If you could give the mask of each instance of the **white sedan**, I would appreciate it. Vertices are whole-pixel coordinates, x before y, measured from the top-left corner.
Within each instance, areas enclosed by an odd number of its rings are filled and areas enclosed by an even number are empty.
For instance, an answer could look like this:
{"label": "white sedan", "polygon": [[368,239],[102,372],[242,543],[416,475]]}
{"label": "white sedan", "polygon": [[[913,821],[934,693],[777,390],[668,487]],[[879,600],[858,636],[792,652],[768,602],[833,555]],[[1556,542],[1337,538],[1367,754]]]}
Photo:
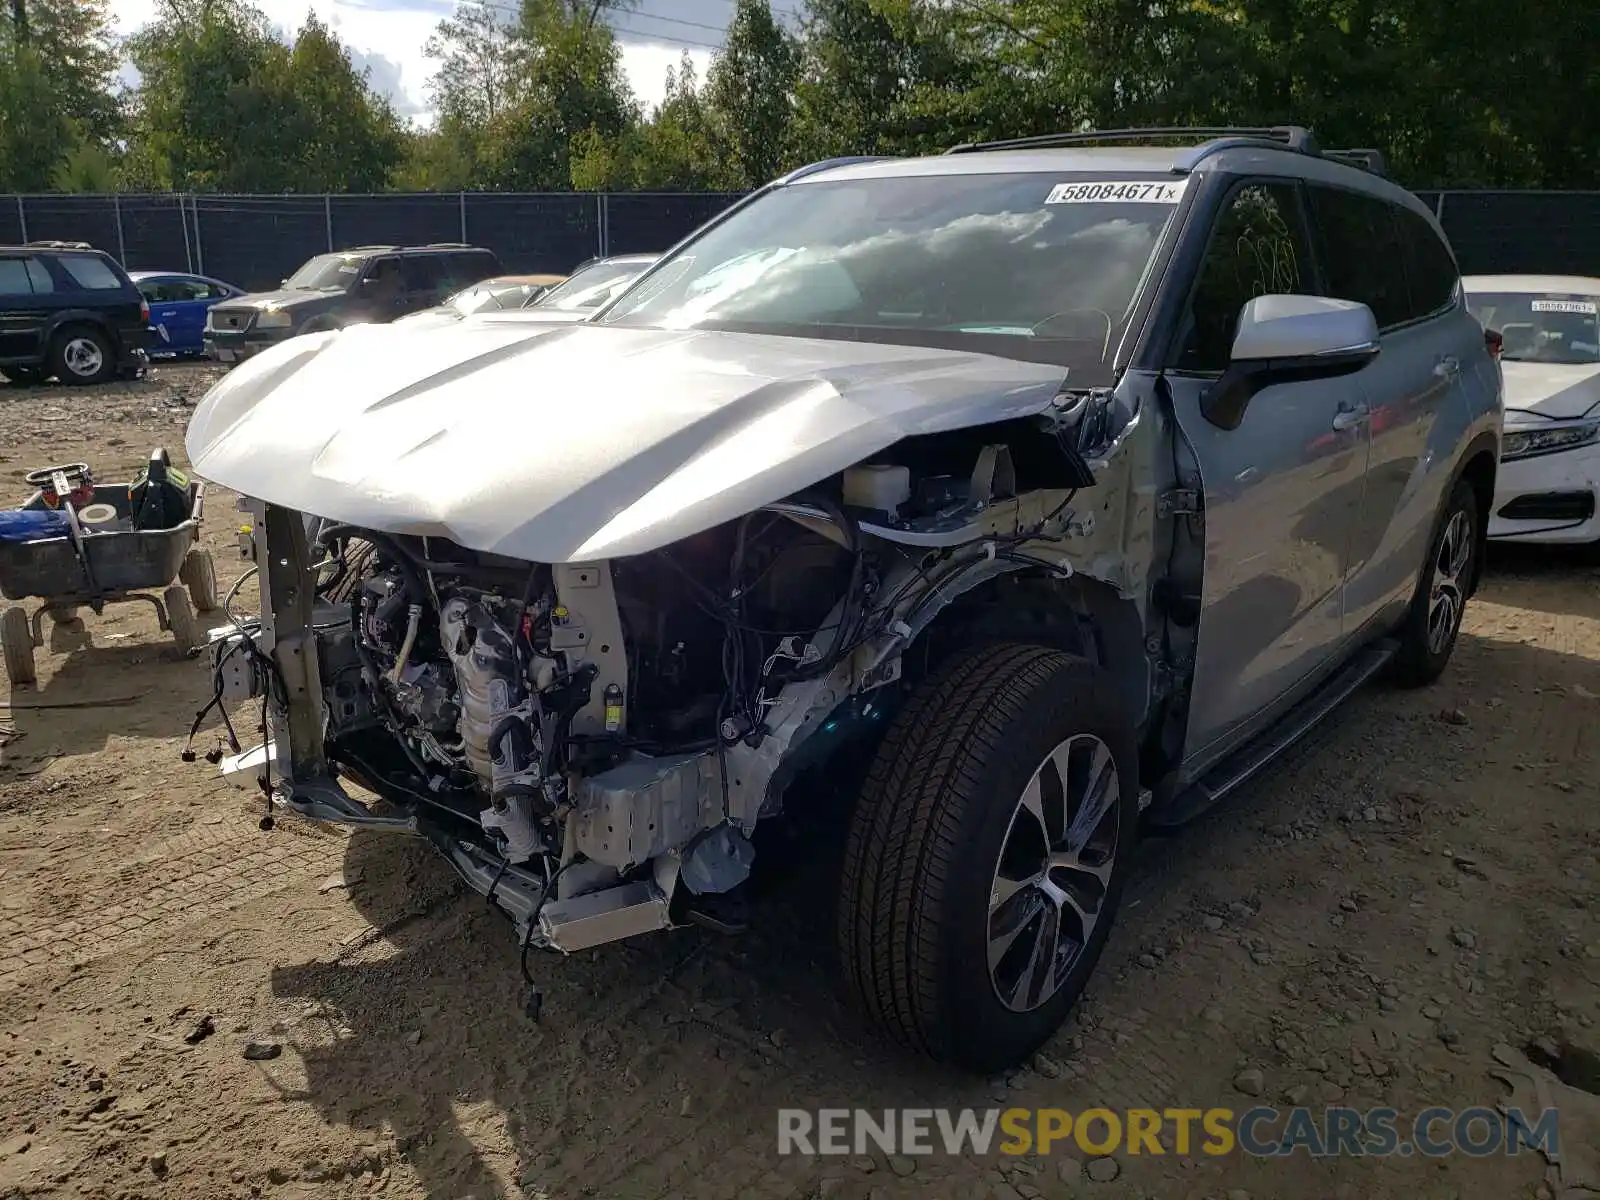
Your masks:
{"label": "white sedan", "polygon": [[1488,536],[1500,540],[1551,543],[1600,543],[1597,495],[1600,491],[1600,279],[1574,276],[1503,275],[1465,277],[1468,307],[1487,330],[1500,334],[1506,412],[1501,459]]}

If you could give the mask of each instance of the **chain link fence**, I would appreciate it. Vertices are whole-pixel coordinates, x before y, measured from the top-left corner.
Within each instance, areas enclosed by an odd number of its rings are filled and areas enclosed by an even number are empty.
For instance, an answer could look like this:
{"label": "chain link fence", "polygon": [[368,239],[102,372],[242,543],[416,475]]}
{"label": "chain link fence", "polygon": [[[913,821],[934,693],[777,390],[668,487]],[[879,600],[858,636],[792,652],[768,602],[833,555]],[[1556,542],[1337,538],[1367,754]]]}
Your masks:
{"label": "chain link fence", "polygon": [[[49,239],[87,241],[116,255],[129,270],[184,270],[202,273],[251,289],[271,288],[314,253],[363,245],[465,242],[495,250],[510,273],[562,272],[595,255],[663,251],[738,198],[739,193],[511,193],[397,194],[367,195],[0,195],[0,244]],[[1526,272],[1600,276],[1600,192],[1496,191],[1434,191],[1417,193],[1436,211],[1466,274]]]}

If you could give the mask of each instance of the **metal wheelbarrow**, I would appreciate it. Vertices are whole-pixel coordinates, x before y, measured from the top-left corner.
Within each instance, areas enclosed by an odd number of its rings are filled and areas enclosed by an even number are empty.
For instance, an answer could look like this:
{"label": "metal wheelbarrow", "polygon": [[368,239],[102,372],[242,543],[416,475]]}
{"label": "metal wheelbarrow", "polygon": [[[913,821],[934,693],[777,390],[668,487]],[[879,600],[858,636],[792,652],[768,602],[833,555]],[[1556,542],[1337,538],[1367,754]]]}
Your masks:
{"label": "metal wheelbarrow", "polygon": [[[82,606],[100,615],[107,604],[136,601],[150,604],[156,610],[160,626],[186,655],[205,642],[195,614],[217,608],[216,572],[209,552],[197,544],[203,509],[203,486],[172,471],[166,450],[154,451],[147,473],[133,485],[95,485],[86,463],[47,467],[27,474],[27,481],[38,489],[19,509],[0,513],[0,597],[10,602],[0,610],[0,642],[7,674],[13,685],[36,682],[35,649],[44,645],[43,620],[61,623],[75,621]],[[148,488],[162,487],[166,512],[135,501],[141,481]],[[20,600],[43,599],[30,619]],[[147,527],[154,510],[164,527]]]}

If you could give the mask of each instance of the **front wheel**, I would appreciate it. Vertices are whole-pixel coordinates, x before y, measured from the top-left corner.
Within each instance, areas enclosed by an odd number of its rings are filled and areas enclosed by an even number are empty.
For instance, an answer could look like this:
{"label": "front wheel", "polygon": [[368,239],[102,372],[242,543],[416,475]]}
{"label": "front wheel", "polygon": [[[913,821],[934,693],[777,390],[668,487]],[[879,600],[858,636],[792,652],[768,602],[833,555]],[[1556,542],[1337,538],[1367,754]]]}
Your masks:
{"label": "front wheel", "polygon": [[1467,598],[1471,591],[1481,542],[1476,494],[1470,484],[1463,480],[1455,483],[1442,512],[1409,610],[1399,633],[1400,646],[1394,661],[1394,678],[1403,686],[1418,687],[1434,682],[1445,669],[1457,640]]}
{"label": "front wheel", "polygon": [[839,932],[844,972],[858,1006],[897,1041],[932,1058],[986,1073],[1024,1060],[1054,1033],[1085,986],[1106,942],[1121,893],[1137,826],[1137,759],[1134,732],[1105,673],[1084,659],[1037,645],[989,644],[952,661],[918,687],[884,739],[852,817],[842,881]]}

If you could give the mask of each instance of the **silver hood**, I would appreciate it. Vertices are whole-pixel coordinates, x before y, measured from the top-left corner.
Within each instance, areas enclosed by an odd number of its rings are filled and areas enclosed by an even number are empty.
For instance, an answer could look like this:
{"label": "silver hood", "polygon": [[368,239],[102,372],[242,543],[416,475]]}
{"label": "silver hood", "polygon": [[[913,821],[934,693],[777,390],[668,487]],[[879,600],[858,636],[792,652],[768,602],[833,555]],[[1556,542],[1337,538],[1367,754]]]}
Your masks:
{"label": "silver hood", "polygon": [[546,563],[593,560],[657,549],[810,486],[908,436],[983,424],[1045,411],[1063,383],[1066,368],[945,350],[745,334],[471,320],[438,327],[372,325],[297,337],[252,358],[219,381],[198,405],[185,436],[189,460],[201,477],[268,502],[386,532],[443,537],[475,550]]}
{"label": "silver hood", "polygon": [[1502,359],[1502,368],[1508,423],[1515,423],[1524,412],[1551,419],[1565,419],[1581,417],[1600,404],[1600,364],[1554,364]]}

